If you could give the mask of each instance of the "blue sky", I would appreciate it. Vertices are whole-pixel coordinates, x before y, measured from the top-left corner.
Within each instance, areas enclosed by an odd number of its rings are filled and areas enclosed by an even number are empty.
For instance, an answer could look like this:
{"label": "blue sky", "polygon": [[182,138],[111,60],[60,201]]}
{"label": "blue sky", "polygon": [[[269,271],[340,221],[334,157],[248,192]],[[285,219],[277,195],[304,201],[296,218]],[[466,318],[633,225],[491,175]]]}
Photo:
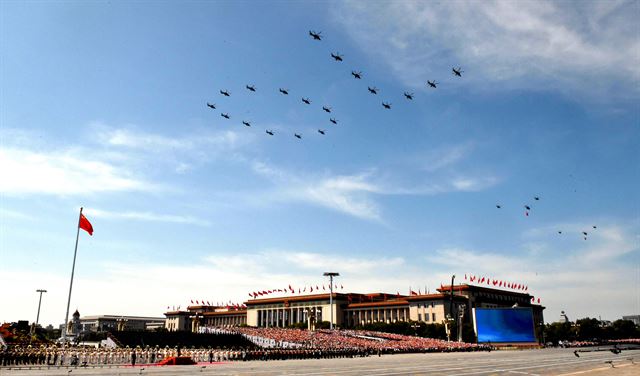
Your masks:
{"label": "blue sky", "polygon": [[[639,2],[299,2],[5,2],[0,3],[1,81],[0,180],[0,285],[7,304],[0,309],[0,320],[35,319],[38,288],[47,288],[40,321],[57,325],[64,316],[78,211],[82,205],[95,230],[93,238],[81,233],[72,306],[84,314],[161,315],[167,306],[185,305],[192,299],[242,302],[252,290],[323,284],[322,271],[341,271],[340,282],[351,292],[408,292],[409,286],[434,289],[454,275],[472,274],[524,283],[546,308],[546,321],[555,321],[563,309],[573,319],[588,316],[611,319],[640,312],[639,128],[640,64]],[[322,41],[311,40],[308,30],[322,31]],[[462,78],[450,74],[453,66],[462,66]],[[331,52],[344,54],[344,62],[333,61]],[[363,71],[362,81],[352,78],[350,71]],[[426,80],[437,80],[438,89],[427,88]],[[381,89],[378,95],[369,94],[367,85]],[[404,98],[403,92],[416,93],[413,101]],[[529,216],[524,216],[524,204],[533,206]],[[391,111],[383,109],[382,101],[393,103]],[[288,97],[278,93],[278,88],[290,89]],[[255,94],[243,87],[255,84]]]}

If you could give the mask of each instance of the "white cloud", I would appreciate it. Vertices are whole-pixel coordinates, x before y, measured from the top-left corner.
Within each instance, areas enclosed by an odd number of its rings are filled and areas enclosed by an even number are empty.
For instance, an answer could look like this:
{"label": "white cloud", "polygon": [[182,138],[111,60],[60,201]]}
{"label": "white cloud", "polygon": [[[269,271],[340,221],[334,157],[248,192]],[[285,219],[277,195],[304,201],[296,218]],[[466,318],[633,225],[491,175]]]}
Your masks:
{"label": "white cloud", "polygon": [[109,146],[137,149],[155,153],[163,153],[171,150],[179,152],[200,151],[205,148],[212,153],[231,150],[235,149],[249,142],[252,138],[251,134],[247,134],[240,137],[235,131],[220,131],[216,132],[208,131],[203,131],[196,134],[190,134],[186,136],[180,136],[174,137],[155,133],[151,133],[122,128],[112,128],[101,125],[93,125],[101,130],[98,138]]}
{"label": "white cloud", "polygon": [[473,142],[469,142],[447,147],[442,147],[430,152],[421,161],[424,170],[430,172],[442,169],[453,165],[467,157],[471,152],[475,146]]}
{"label": "white cloud", "polygon": [[[381,58],[406,85],[423,88],[426,79],[447,79],[442,88],[468,84],[485,89],[506,88],[549,89],[560,90],[575,95],[605,98],[610,95],[618,96],[639,93],[640,59],[638,52],[640,44],[637,34],[638,7],[636,1],[583,1],[578,4],[544,1],[451,1],[438,3],[409,1],[379,2],[350,1],[337,3],[333,16],[345,27],[351,37],[376,58]],[[451,66],[464,65],[465,73],[462,79],[456,80],[451,75]]]}
{"label": "white cloud", "polygon": [[28,214],[21,212],[3,208],[0,208],[0,218],[4,220],[8,218],[9,219],[28,220],[30,221],[35,219],[34,217]]}
{"label": "white cloud", "polygon": [[332,175],[328,173],[320,175],[297,175],[266,164],[262,162],[253,162],[252,167],[254,172],[266,177],[276,184],[278,191],[269,197],[275,201],[302,201],[334,210],[363,219],[374,221],[382,221],[382,210],[374,197],[381,195],[429,195],[442,194],[450,192],[469,192],[482,190],[497,184],[498,179],[492,176],[482,177],[464,176],[442,177],[426,179],[427,183],[421,182],[408,186],[401,186],[396,182],[397,178],[388,176],[383,178],[375,169],[368,169],[363,172],[351,175]]}
{"label": "white cloud", "polygon": [[381,219],[379,206],[369,198],[368,193],[377,192],[378,188],[373,183],[366,181],[368,174],[349,176],[311,176],[307,177],[297,176],[261,162],[253,162],[252,167],[255,172],[272,180],[278,187],[278,193],[272,197],[276,200],[283,201],[291,200],[307,202],[342,212],[359,218],[377,221]]}
{"label": "white cloud", "polygon": [[129,219],[156,222],[161,222],[185,224],[189,224],[201,226],[210,226],[211,224],[209,221],[199,218],[191,216],[173,215],[167,214],[159,214],[151,212],[141,212],[129,211],[121,212],[107,211],[98,209],[86,208],[85,211],[89,216],[110,219]]}
{"label": "white cloud", "polygon": [[36,152],[26,149],[3,147],[0,151],[0,174],[3,178],[0,182],[0,192],[13,195],[38,194],[66,195],[73,194],[89,194],[99,192],[132,191],[145,191],[154,190],[158,188],[150,183],[131,177],[126,171],[110,163],[94,159],[90,153],[82,154],[77,154],[71,151]]}

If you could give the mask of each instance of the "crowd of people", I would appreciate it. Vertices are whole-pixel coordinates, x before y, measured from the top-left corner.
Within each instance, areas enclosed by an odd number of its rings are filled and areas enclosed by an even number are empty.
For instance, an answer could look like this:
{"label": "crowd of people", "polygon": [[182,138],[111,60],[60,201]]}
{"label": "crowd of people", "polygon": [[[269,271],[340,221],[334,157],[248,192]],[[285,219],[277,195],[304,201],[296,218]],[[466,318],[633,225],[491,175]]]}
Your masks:
{"label": "crowd of people", "polygon": [[489,349],[485,346],[476,344],[457,342],[449,342],[444,340],[361,330],[322,330],[310,331],[298,329],[274,328],[261,328],[239,327],[234,330],[242,334],[255,343],[260,343],[255,340],[269,341],[279,348],[299,348],[325,350],[360,350],[386,353],[409,352],[472,351]]}
{"label": "crowd of people", "polygon": [[207,328],[206,332],[214,334],[239,334],[256,345],[241,347],[193,347],[189,348],[152,346],[122,347],[116,348],[51,345],[29,346],[13,346],[0,352],[0,366],[42,366],[75,367],[141,365],[150,365],[157,364],[168,357],[185,356],[199,363],[230,361],[273,360],[319,358],[354,357],[411,352],[438,352],[491,350],[488,346],[468,343],[452,342],[436,339],[360,330],[323,330],[309,331],[300,329],[239,327],[230,329]]}

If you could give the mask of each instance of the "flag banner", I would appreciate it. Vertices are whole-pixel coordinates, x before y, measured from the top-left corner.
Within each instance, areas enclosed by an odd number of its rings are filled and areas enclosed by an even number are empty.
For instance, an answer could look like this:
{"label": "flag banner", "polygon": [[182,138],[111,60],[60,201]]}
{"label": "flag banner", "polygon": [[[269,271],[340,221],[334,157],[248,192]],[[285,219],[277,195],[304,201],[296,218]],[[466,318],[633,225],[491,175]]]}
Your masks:
{"label": "flag banner", "polygon": [[86,217],[82,214],[80,214],[79,227],[87,232],[92,236],[93,230],[93,228],[91,224]]}

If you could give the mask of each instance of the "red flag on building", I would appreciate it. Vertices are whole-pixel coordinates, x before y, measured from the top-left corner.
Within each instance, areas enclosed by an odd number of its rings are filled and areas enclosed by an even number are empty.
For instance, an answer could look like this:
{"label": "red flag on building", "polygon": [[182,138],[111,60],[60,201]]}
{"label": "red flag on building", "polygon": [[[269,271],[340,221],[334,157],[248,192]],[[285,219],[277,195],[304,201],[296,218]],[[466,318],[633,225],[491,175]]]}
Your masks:
{"label": "red flag on building", "polygon": [[340,288],[341,289],[343,289],[343,285],[341,283]]}
{"label": "red flag on building", "polygon": [[311,285],[310,290],[310,292],[313,292],[313,288]]}
{"label": "red flag on building", "polygon": [[191,300],[191,304],[194,304],[194,302],[195,301]]}
{"label": "red flag on building", "polygon": [[540,304],[540,298],[538,298],[537,301],[538,304]]}
{"label": "red flag on building", "polygon": [[79,228],[80,228],[86,231],[92,236],[93,230],[93,228],[91,224],[85,216],[81,213],[80,215],[79,224]]}

